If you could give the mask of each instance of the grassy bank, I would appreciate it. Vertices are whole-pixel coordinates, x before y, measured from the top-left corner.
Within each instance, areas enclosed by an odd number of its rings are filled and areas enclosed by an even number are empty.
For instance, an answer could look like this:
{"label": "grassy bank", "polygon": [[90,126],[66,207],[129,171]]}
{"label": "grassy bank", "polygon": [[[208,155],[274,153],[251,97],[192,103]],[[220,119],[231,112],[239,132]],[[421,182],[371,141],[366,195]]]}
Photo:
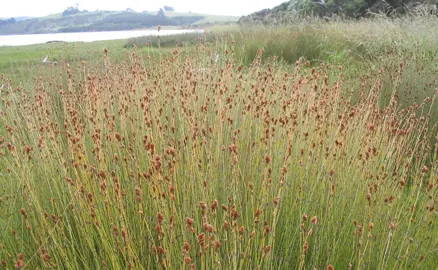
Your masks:
{"label": "grassy bank", "polygon": [[[434,269],[438,260],[438,223],[436,206],[438,202],[438,149],[433,140],[436,136],[436,81],[428,76],[435,72],[434,60],[437,39],[427,34],[409,43],[419,33],[399,22],[382,20],[361,22],[309,22],[289,28],[233,30],[218,33],[178,48],[165,44],[160,50],[154,43],[125,49],[122,41],[82,44],[54,44],[41,46],[41,55],[58,52],[57,66],[40,65],[36,59],[27,74],[3,68],[12,79],[1,78],[5,83],[0,102],[0,222],[0,261],[4,268],[138,269]],[[21,50],[42,59],[34,47],[1,48],[5,56]],[[428,31],[432,21],[417,18],[414,22]],[[387,28],[377,33],[376,26]]]}
{"label": "grassy bank", "polygon": [[75,66],[80,65],[82,61],[86,61],[91,64],[101,61],[102,51],[106,48],[111,51],[111,56],[116,60],[120,60],[125,58],[125,54],[130,52],[122,48],[126,40],[116,40],[112,41],[82,42],[71,43],[61,42],[50,43],[46,44],[10,47],[0,47],[0,73],[10,78],[14,78],[16,82],[20,81],[27,82],[31,81],[41,70],[46,70],[42,61],[47,55],[49,61],[56,61],[59,67],[64,67],[67,65],[71,65]]}

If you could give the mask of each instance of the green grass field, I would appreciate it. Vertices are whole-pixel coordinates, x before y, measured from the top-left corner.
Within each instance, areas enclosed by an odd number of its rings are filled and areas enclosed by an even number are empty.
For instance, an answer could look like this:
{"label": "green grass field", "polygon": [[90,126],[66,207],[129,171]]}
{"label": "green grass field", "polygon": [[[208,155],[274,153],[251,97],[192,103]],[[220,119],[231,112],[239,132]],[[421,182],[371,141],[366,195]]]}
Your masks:
{"label": "green grass field", "polygon": [[[63,44],[59,43],[19,47],[0,47],[0,182],[0,269],[26,268],[89,269],[435,269],[438,261],[438,144],[437,73],[438,35],[433,27],[438,21],[433,17],[407,17],[398,19],[322,22],[314,19],[282,27],[245,29],[234,27],[215,29],[198,36],[163,37],[160,41],[141,38],[129,40]],[[45,65],[40,62],[46,55],[58,65]]]}
{"label": "green grass field", "polygon": [[[73,43],[59,42],[47,44],[10,47],[0,47],[0,73],[7,77],[15,80],[15,82],[32,82],[34,77],[47,70],[48,66],[52,70],[60,70],[64,69],[68,66],[80,66],[83,60],[91,64],[95,64],[101,62],[103,52],[105,48],[111,52],[110,54],[114,60],[122,61],[126,59],[126,55],[131,53],[131,50],[125,49],[126,40],[114,40],[112,41],[83,42]],[[138,52],[144,55],[151,55],[158,54],[157,48],[141,48]],[[48,60],[57,62],[57,66],[45,65],[41,61],[48,55]],[[171,48],[162,48],[159,53],[167,53],[171,52]],[[167,36],[162,39],[166,40]]]}

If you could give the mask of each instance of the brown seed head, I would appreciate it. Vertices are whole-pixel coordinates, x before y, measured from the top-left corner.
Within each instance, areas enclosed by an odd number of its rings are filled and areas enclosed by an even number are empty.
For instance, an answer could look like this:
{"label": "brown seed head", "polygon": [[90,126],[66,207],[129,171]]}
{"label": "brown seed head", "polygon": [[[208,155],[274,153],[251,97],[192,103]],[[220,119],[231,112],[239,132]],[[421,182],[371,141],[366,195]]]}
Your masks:
{"label": "brown seed head", "polygon": [[240,216],[238,212],[234,207],[231,211],[231,215],[234,220],[235,220]]}
{"label": "brown seed head", "polygon": [[51,256],[48,254],[44,254],[43,257],[43,261],[47,262],[51,260]]}
{"label": "brown seed head", "polygon": [[164,219],[164,215],[163,214],[159,212],[157,215],[157,219],[158,223],[162,223],[162,222]]}
{"label": "brown seed head", "polygon": [[15,265],[16,268],[18,269],[22,269],[24,266],[24,262],[21,260],[17,260],[16,264]]}
{"label": "brown seed head", "polygon": [[188,217],[186,219],[186,223],[187,227],[192,227],[193,223],[194,225],[194,220]]}
{"label": "brown seed head", "polygon": [[229,223],[226,221],[224,221],[223,226],[225,230],[228,230],[229,228]]}
{"label": "brown seed head", "polygon": [[218,206],[218,201],[216,200],[215,199],[211,205],[211,209],[212,211],[216,211],[216,210]]}
{"label": "brown seed head", "polygon": [[26,212],[24,208],[22,208],[21,207],[20,212],[23,216],[25,218],[27,218],[27,216]]}
{"label": "brown seed head", "polygon": [[316,225],[318,221],[317,216],[314,216],[311,220],[312,224],[315,225]]}
{"label": "brown seed head", "polygon": [[206,203],[202,202],[200,202],[200,207],[204,210],[205,210],[207,206]]}
{"label": "brown seed head", "polygon": [[306,253],[309,247],[309,245],[307,241],[306,241],[303,246],[303,253]]}
{"label": "brown seed head", "polygon": [[200,234],[199,234],[197,238],[198,238],[198,243],[203,246],[205,242],[205,235],[206,234],[202,233]]}
{"label": "brown seed head", "polygon": [[264,228],[264,235],[270,234],[268,233],[271,231],[271,227],[268,225],[267,224]]}
{"label": "brown seed head", "polygon": [[222,244],[221,243],[219,240],[216,240],[215,243],[215,248],[217,252],[220,248]]}
{"label": "brown seed head", "polygon": [[239,230],[239,234],[242,235],[243,235],[245,231],[245,227],[243,226],[241,226]]}
{"label": "brown seed head", "polygon": [[183,247],[183,248],[185,251],[189,251],[190,250],[190,246],[188,242],[185,241]]}
{"label": "brown seed head", "polygon": [[262,212],[263,211],[259,208],[258,207],[255,213],[255,217],[259,217]]}
{"label": "brown seed head", "polygon": [[303,221],[307,221],[308,217],[307,214],[304,213],[302,217]]}
{"label": "brown seed head", "polygon": [[429,170],[427,166],[423,166],[422,171],[423,173],[427,173]]}

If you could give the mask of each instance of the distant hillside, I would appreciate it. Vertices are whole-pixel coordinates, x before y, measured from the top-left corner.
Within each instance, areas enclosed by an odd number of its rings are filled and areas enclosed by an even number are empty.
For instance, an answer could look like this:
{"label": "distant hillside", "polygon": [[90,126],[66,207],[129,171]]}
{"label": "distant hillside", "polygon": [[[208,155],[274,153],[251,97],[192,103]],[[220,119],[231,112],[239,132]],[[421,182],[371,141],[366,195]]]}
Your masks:
{"label": "distant hillside", "polygon": [[431,12],[436,12],[435,5],[436,0],[350,0],[292,0],[283,3],[271,9],[265,9],[240,18],[239,23],[262,23],[266,24],[273,23],[282,23],[286,22],[292,17],[299,15],[311,14],[325,17],[340,16],[354,18],[362,17],[375,13],[384,13],[391,15],[404,14],[411,11],[420,10]]}
{"label": "distant hillside", "polygon": [[22,16],[20,17],[15,17],[14,19],[17,21],[23,21],[28,20],[33,18],[31,17],[26,16]]}
{"label": "distant hillside", "polygon": [[162,10],[154,12],[147,11],[139,13],[131,10],[123,11],[97,11],[95,12],[81,11],[72,12],[67,10],[62,13],[39,18],[32,18],[25,20],[19,20],[15,18],[0,20],[0,35],[21,34],[57,33],[70,32],[108,31],[141,29],[155,27],[158,25],[178,27],[181,28],[198,26],[204,24],[211,24],[229,22],[237,22],[238,17],[222,16],[211,15],[191,13],[184,13],[165,11]]}
{"label": "distant hillside", "polygon": [[[16,21],[22,21],[32,19],[32,17],[25,16],[22,16],[18,17],[14,17],[13,19]],[[4,21],[10,19],[12,18],[1,18],[0,16],[0,21]]]}

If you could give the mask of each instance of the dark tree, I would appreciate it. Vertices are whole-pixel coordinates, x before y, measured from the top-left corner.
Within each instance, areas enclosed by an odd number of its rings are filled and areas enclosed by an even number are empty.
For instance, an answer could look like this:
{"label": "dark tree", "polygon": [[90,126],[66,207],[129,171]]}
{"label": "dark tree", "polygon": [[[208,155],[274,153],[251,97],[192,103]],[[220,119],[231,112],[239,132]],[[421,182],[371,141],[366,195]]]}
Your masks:
{"label": "dark tree", "polygon": [[164,18],[165,16],[164,11],[161,7],[157,14],[157,17]]}
{"label": "dark tree", "polygon": [[73,7],[73,6],[68,7],[62,14],[64,16],[66,16],[80,13],[80,11],[77,4],[75,4],[77,5]]}
{"label": "dark tree", "polygon": [[16,23],[16,19],[15,18],[11,18],[9,19],[1,20],[0,18],[0,25],[3,25]]}

